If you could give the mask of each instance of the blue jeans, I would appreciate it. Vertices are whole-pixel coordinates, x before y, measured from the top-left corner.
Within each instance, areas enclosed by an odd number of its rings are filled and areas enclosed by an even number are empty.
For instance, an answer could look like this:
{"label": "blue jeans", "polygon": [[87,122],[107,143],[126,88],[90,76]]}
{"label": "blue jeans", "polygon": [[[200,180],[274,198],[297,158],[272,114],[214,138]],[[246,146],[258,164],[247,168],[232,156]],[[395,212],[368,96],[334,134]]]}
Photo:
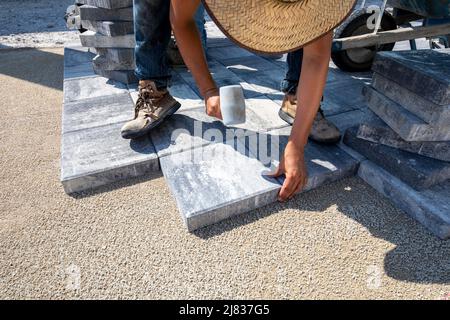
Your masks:
{"label": "blue jeans", "polygon": [[285,77],[281,84],[281,90],[282,92],[294,95],[296,94],[296,90],[299,82],[302,66],[303,54],[303,48],[298,50],[287,54],[287,69]]}
{"label": "blue jeans", "polygon": [[[303,56],[303,48],[298,50],[287,54],[287,69],[286,74],[284,79],[281,83],[281,91],[291,95],[295,95],[298,85],[300,78],[302,68]],[[322,99],[323,102],[323,96]],[[320,109],[321,111],[321,106]]]}
{"label": "blue jeans", "polygon": [[[139,80],[153,80],[158,89],[166,88],[171,78],[171,73],[167,60],[166,51],[171,37],[170,14],[170,0],[134,0],[134,24],[136,45],[135,50],[135,55],[136,65],[135,74]],[[204,9],[201,4],[195,16],[195,20],[202,39],[202,43],[206,49],[206,31],[204,25],[205,21],[204,16]]]}

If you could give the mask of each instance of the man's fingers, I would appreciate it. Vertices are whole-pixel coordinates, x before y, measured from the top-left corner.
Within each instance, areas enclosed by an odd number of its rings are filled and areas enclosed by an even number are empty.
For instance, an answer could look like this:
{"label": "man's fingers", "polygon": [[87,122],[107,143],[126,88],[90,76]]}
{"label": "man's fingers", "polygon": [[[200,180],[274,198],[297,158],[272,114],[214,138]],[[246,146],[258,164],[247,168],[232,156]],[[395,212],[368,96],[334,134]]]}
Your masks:
{"label": "man's fingers", "polygon": [[216,118],[220,119],[218,120],[223,120],[222,114],[220,109],[219,108],[216,112]]}
{"label": "man's fingers", "polygon": [[292,195],[296,189],[296,188],[298,181],[294,178],[296,177],[286,177],[286,178],[282,187],[279,194],[279,201],[283,201],[282,202],[289,200],[289,199]]}
{"label": "man's fingers", "polygon": [[303,177],[302,177],[301,181],[299,183],[296,188],[296,190],[295,190],[293,195],[291,196],[294,196],[302,191],[306,185],[307,181],[307,178]]}

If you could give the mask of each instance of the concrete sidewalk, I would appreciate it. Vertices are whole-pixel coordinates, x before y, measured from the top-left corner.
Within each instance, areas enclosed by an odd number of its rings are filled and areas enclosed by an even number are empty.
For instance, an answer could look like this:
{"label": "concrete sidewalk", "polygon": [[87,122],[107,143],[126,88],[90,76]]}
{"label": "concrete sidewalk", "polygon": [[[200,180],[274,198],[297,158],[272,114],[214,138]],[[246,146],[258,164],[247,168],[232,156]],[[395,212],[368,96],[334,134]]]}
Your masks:
{"label": "concrete sidewalk", "polygon": [[440,299],[450,296],[450,243],[438,240],[412,219],[394,207],[358,178],[348,179],[325,186],[297,197],[287,204],[274,204],[190,234],[182,227],[175,203],[162,176],[146,176],[75,197],[66,196],[59,181],[60,137],[63,67],[63,49],[29,50],[0,51],[0,96],[3,108],[0,123],[0,299],[43,298],[58,299],[81,298],[255,298],[357,298],[372,299],[385,298]]}

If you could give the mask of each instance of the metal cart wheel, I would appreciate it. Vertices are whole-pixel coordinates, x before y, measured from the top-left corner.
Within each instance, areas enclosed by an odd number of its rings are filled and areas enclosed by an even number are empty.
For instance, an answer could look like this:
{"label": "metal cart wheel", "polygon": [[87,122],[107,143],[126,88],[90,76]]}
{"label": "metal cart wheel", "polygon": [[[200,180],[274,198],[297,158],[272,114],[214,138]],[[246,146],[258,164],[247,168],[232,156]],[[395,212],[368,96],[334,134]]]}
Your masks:
{"label": "metal cart wheel", "polygon": [[[374,59],[377,52],[382,51],[391,51],[394,47],[396,43],[389,43],[391,44],[386,44],[368,47],[352,49],[334,52],[332,54],[332,60],[341,70],[351,72],[357,72],[370,70]],[[344,38],[366,34],[374,32],[367,25],[367,21],[372,15],[363,9],[356,12],[350,17],[348,21],[338,28],[335,34],[335,38]],[[390,13],[384,12],[379,31],[385,31],[397,29],[397,25],[395,20]]]}

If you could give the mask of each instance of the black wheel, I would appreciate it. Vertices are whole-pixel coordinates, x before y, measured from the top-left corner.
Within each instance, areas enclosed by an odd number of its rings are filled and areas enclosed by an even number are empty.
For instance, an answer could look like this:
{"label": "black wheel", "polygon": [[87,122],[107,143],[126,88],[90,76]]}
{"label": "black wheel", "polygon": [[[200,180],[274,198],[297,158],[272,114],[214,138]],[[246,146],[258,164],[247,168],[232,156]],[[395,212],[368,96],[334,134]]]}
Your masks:
{"label": "black wheel", "polygon": [[[391,51],[394,47],[396,43],[392,43],[375,46],[332,52],[332,61],[342,70],[351,72],[366,71],[370,70],[374,59],[377,52],[382,51]],[[367,27],[367,22],[372,14],[368,13],[359,13],[342,26],[336,31],[335,38],[343,38],[371,33],[374,32]],[[385,31],[397,29],[397,25],[393,17],[388,13],[384,13],[379,31]]]}

